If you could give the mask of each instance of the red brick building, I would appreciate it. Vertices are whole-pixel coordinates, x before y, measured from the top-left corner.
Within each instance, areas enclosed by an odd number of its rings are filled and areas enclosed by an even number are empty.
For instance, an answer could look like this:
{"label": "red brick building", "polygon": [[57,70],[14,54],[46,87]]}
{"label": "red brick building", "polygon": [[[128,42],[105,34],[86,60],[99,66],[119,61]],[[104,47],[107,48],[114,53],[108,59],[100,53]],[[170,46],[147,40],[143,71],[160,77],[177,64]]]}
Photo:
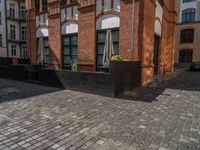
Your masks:
{"label": "red brick building", "polygon": [[[174,50],[175,42],[174,38],[175,32],[175,19],[176,15],[175,8],[175,0],[135,0],[134,4],[132,0],[50,0],[28,0],[29,16],[29,33],[30,37],[28,42],[28,46],[30,53],[31,62],[35,64],[39,63],[39,59],[44,56],[45,64],[48,68],[70,69],[70,62],[77,63],[79,71],[99,71],[103,70],[102,63],[103,52],[107,30],[111,30],[114,50],[114,53],[120,55],[125,59],[142,62],[142,83],[144,84],[151,80],[154,74],[162,74],[166,71],[169,72],[173,71],[174,55]],[[43,56],[38,50],[42,43],[44,50]]]}

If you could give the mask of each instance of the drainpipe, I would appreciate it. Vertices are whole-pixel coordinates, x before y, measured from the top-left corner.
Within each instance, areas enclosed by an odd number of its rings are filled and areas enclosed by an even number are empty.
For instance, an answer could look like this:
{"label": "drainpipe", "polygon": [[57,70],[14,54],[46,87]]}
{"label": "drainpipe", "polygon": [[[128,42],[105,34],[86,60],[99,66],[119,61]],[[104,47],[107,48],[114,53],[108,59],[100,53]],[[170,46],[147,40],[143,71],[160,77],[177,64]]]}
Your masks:
{"label": "drainpipe", "polygon": [[134,6],[135,8],[135,0],[131,0],[133,1],[132,4],[132,25],[131,38],[131,61],[135,60],[134,59],[133,56],[134,58],[134,19],[135,11],[134,13],[135,9]]}
{"label": "drainpipe", "polygon": [[31,38],[28,37],[31,36],[30,33],[30,26],[29,15],[30,17],[29,10],[29,0],[27,0],[28,3],[27,4],[26,17],[26,21],[27,25],[25,26],[28,26],[26,33],[27,43],[26,41],[27,48],[28,56],[31,62],[31,51],[30,48],[31,50],[30,46],[31,40],[30,42]]}
{"label": "drainpipe", "polygon": [[5,38],[6,36],[6,47],[7,55],[7,59],[9,56],[9,50],[8,37],[8,25],[7,20],[8,22],[7,17],[8,14],[7,9],[7,1],[4,1],[4,5],[5,9],[4,7],[5,11],[5,23],[6,29],[6,33]]}

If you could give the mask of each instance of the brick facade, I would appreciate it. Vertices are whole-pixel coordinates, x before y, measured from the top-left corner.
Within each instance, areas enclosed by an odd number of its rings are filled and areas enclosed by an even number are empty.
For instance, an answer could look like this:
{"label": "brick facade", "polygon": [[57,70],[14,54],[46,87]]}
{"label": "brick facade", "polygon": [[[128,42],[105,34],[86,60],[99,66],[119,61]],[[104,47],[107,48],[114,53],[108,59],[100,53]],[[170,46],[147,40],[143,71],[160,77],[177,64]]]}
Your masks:
{"label": "brick facade", "polygon": [[[124,58],[130,60],[137,60],[142,61],[142,83],[145,84],[149,82],[154,75],[154,65],[152,59],[154,51],[154,39],[155,31],[154,31],[156,16],[156,0],[135,0],[134,9],[134,35],[131,35],[133,22],[132,21],[132,17],[133,7],[132,0],[120,0],[120,11],[106,9],[97,14],[97,1],[93,0],[81,0],[72,5],[67,3],[66,8],[72,7],[69,14],[74,15],[74,9],[73,5],[77,5],[78,19],[71,18],[67,18],[64,22],[70,21],[78,24],[78,69],[81,71],[96,71],[96,66],[97,40],[96,38],[97,34],[96,23],[99,18],[108,14],[112,14],[120,18],[119,35],[119,54]],[[174,36],[175,18],[175,0],[164,0],[162,7],[163,11],[162,28],[160,38],[160,47],[158,59],[159,59],[158,70],[158,74],[164,74],[165,70],[170,72],[173,71]],[[48,8],[48,23],[47,27],[49,32],[48,34],[50,54],[50,58],[49,67],[54,68],[62,68],[63,64],[62,42],[62,13],[59,0],[50,0]],[[29,43],[29,47],[32,63],[37,63],[37,55],[36,48],[37,50],[36,28],[36,20],[29,16],[29,21],[31,37]],[[30,13],[35,10],[35,3],[32,1]],[[134,40],[133,49],[131,49],[131,37]],[[113,7],[114,4],[110,5]]]}

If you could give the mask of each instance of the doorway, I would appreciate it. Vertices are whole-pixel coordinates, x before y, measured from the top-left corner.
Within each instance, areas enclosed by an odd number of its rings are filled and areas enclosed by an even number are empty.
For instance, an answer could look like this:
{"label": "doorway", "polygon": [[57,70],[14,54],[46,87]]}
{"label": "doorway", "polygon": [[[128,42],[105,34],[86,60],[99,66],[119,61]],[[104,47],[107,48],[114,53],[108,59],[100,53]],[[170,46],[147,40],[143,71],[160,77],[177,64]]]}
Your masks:
{"label": "doorway", "polygon": [[158,68],[159,64],[159,59],[160,45],[160,36],[156,35],[154,37],[154,47],[153,58],[154,70],[154,74],[158,74],[158,72],[159,66]]}

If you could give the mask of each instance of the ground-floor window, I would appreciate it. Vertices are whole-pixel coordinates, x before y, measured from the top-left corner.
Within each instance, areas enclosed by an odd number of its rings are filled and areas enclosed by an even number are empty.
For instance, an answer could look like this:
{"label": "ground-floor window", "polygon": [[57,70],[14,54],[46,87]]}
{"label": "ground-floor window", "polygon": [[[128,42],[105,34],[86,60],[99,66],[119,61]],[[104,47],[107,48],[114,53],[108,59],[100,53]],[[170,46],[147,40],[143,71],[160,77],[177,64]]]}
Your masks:
{"label": "ground-floor window", "polygon": [[27,47],[28,46],[24,45],[22,47],[22,58],[28,58],[28,54]]}
{"label": "ground-floor window", "polygon": [[42,64],[44,67],[48,67],[49,61],[49,49],[48,38],[44,37],[46,38],[39,38],[38,41],[38,64]]}
{"label": "ground-floor window", "polygon": [[11,45],[11,56],[13,57],[17,56],[17,51],[16,53],[17,49],[16,51],[16,45]]}
{"label": "ground-floor window", "polygon": [[78,38],[77,34],[72,34],[70,35],[63,35],[62,47],[63,51],[63,68],[68,70],[72,70],[71,69],[72,64],[77,64],[78,62]]}
{"label": "ground-floor window", "polygon": [[180,50],[179,53],[179,62],[181,63],[188,62],[192,62],[193,55],[193,51],[192,50],[188,50],[186,49],[184,50]]}
{"label": "ground-floor window", "polygon": [[[108,68],[105,68],[103,65],[103,60],[105,47],[107,32],[109,30],[99,30],[101,31],[97,31],[97,52],[96,56],[97,62],[97,71],[101,71],[106,72],[108,71]],[[114,51],[114,55],[118,55],[119,53],[119,30],[118,28],[116,29],[108,29],[111,30],[112,40],[112,42],[111,42],[113,46]]]}

